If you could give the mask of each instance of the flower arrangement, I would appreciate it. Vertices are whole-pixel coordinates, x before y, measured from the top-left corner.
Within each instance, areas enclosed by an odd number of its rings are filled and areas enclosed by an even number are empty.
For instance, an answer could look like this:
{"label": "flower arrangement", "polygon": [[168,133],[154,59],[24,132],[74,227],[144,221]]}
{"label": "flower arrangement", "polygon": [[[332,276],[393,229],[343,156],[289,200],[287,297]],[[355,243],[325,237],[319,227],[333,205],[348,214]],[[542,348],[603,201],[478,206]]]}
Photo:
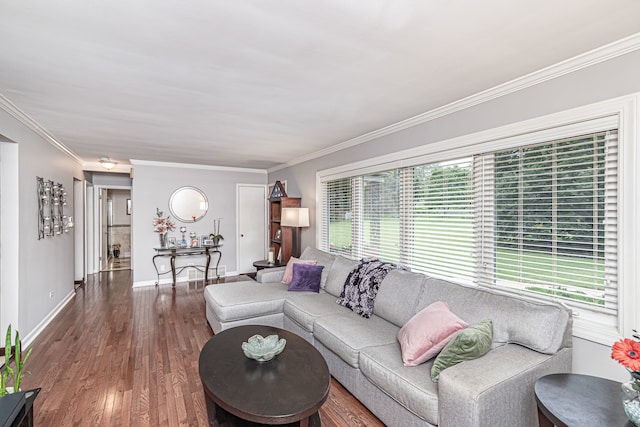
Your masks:
{"label": "flower arrangement", "polygon": [[216,218],[218,219],[214,219],[213,223],[214,225],[214,229],[213,233],[210,234],[210,238],[214,241],[214,245],[218,245],[219,241],[224,240],[224,238],[220,233],[221,218]]}
{"label": "flower arrangement", "polygon": [[157,217],[153,219],[154,231],[159,233],[163,235],[170,231],[175,231],[175,222],[171,221],[169,216],[165,217],[163,216],[163,212],[157,208],[156,216]]}
{"label": "flower arrangement", "polygon": [[634,331],[633,339],[627,338],[622,339],[614,343],[612,347],[611,358],[615,360],[626,368],[630,372],[632,379],[632,388],[640,393],[640,337],[635,329]]}

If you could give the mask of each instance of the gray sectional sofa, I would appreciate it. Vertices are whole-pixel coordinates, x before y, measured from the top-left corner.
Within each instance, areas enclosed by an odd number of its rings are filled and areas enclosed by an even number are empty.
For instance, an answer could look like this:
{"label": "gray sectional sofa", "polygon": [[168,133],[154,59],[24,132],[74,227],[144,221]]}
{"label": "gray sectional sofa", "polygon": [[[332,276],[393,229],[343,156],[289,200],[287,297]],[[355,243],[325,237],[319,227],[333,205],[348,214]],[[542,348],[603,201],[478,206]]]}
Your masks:
{"label": "gray sectional sofa", "polygon": [[[535,379],[547,374],[570,371],[572,356],[572,322],[570,310],[561,305],[536,302],[482,289],[458,284],[416,273],[398,270],[391,271],[381,283],[371,318],[367,319],[336,303],[349,272],[357,265],[356,261],[308,247],[300,258],[315,260],[324,266],[320,293],[287,291],[288,287],[280,282],[285,268],[266,269],[258,272],[256,281],[239,282],[209,285],[205,288],[206,316],[214,333],[239,325],[256,324],[276,326],[296,333],[311,342],[327,360],[331,374],[380,419],[389,426],[495,427],[537,426],[537,413],[533,390]],[[470,324],[491,318],[493,324],[493,339],[491,350],[484,356],[442,370],[438,384],[431,381],[430,374],[433,359],[412,368],[403,365],[397,334],[401,327],[423,308],[436,301],[447,301],[452,312]]]}

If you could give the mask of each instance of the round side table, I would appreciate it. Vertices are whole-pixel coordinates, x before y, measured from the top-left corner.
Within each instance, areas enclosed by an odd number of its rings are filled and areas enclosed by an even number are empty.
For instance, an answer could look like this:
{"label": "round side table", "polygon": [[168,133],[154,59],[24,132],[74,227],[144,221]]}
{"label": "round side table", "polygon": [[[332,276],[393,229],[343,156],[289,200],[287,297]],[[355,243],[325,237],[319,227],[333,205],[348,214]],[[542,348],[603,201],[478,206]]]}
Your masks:
{"label": "round side table", "polygon": [[624,411],[620,397],[620,383],[612,380],[579,374],[564,373],[547,375],[537,380],[534,387],[540,427],[553,427],[596,426],[621,427],[635,427],[628,419]]}
{"label": "round side table", "polygon": [[258,270],[269,268],[273,268],[277,267],[286,266],[277,261],[272,262],[274,263],[270,263],[266,260],[261,260],[253,262],[253,266]]}

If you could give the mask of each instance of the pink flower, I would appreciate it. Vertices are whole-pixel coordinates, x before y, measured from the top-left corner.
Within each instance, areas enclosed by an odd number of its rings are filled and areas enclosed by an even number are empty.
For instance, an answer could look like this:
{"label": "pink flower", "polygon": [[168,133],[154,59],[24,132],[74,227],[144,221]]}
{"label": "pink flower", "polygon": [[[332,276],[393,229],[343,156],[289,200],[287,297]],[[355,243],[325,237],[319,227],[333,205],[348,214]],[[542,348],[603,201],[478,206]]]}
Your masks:
{"label": "pink flower", "polygon": [[156,213],[157,217],[153,219],[154,231],[161,234],[165,234],[169,231],[175,230],[175,226],[174,222],[170,220],[170,217],[163,217],[163,213],[158,208]]}

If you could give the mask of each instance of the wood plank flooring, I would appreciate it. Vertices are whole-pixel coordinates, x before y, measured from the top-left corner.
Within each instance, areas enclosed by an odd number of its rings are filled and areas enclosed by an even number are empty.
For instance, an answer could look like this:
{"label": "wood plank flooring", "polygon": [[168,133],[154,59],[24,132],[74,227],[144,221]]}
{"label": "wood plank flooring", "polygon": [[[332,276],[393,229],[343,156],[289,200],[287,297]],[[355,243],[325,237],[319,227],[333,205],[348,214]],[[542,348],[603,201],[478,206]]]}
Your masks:
{"label": "wood plank flooring", "polygon": [[[32,373],[24,378],[22,389],[43,388],[35,403],[35,426],[208,426],[202,386],[198,374],[198,360],[200,349],[213,334],[205,319],[203,282],[179,283],[174,290],[169,285],[131,289],[131,270],[96,274],[89,278],[86,285],[78,289],[75,297],[32,344],[33,352],[25,368]],[[384,425],[336,381],[332,380],[331,394],[320,412],[324,427],[353,426],[380,426]]]}

